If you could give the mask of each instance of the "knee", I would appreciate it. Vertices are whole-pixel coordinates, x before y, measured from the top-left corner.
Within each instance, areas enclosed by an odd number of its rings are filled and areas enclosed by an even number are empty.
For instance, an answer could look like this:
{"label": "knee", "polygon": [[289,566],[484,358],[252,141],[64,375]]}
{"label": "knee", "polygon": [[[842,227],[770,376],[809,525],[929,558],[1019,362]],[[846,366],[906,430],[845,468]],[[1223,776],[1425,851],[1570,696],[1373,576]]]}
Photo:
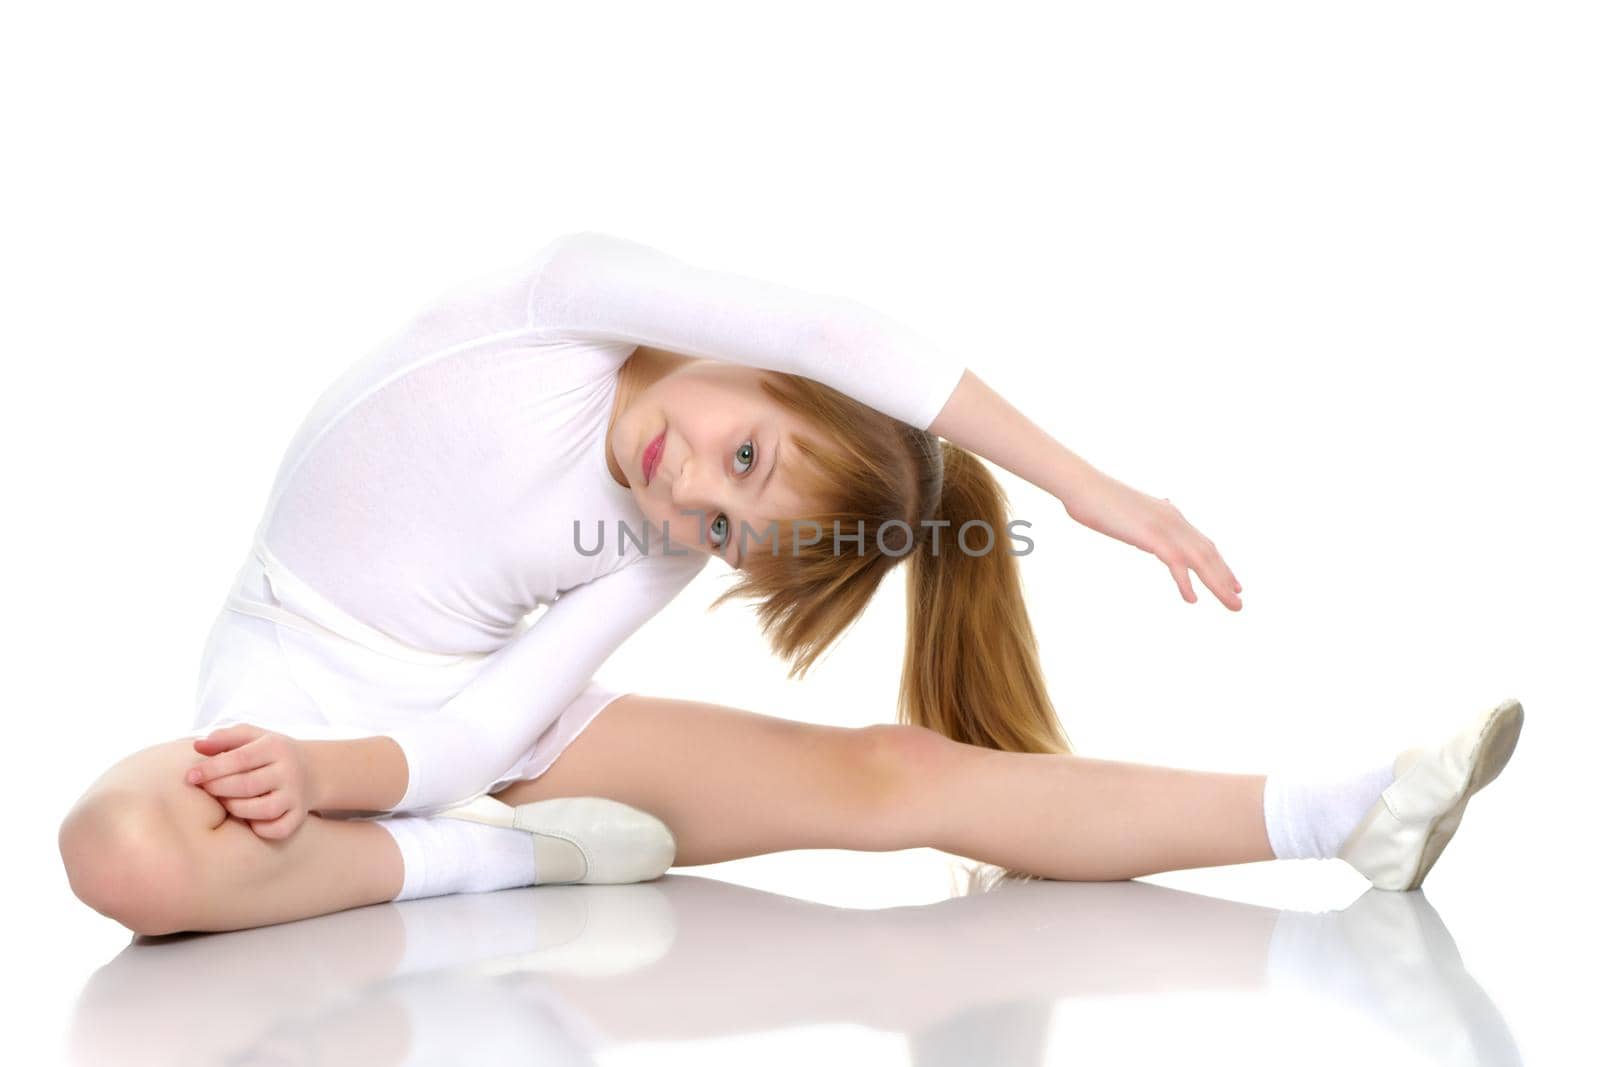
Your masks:
{"label": "knee", "polygon": [[930,728],[905,724],[875,724],[858,730],[866,764],[882,795],[892,801],[897,801],[906,795],[923,789],[939,778],[953,742]]}
{"label": "knee", "polygon": [[183,931],[188,900],[194,890],[191,852],[185,845],[175,816],[159,797],[140,791],[102,790],[79,801],[62,822],[58,834],[58,846],[73,893],[93,909],[121,923],[136,934],[157,935]]}

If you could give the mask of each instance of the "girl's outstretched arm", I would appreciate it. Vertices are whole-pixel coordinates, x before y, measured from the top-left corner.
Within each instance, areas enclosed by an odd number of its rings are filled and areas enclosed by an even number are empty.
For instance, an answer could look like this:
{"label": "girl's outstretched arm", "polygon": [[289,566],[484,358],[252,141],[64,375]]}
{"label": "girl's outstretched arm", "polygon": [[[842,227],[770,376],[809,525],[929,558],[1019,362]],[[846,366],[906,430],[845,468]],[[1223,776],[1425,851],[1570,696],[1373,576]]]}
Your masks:
{"label": "girl's outstretched arm", "polygon": [[595,231],[564,234],[547,244],[537,255],[528,294],[528,327],[535,340],[558,342],[570,339],[613,341],[798,375],[820,382],[886,414],[925,430],[950,397],[964,370],[964,362],[898,321],[858,301],[690,264],[649,245]]}
{"label": "girl's outstretched arm", "polygon": [[1167,565],[1186,600],[1196,602],[1187,573],[1192,568],[1227,607],[1239,611],[1241,587],[1210,541],[1193,528],[1169,501],[1152,498],[1098,471],[1062,446],[980,380],[960,359],[902,323],[858,301],[690,264],[647,245],[594,230],[561,235],[538,254],[528,294],[528,327],[535,337],[553,341],[575,338],[618,341],[799,375],[824,383],[877,410],[945,438],[1054,494],[1075,521],[1157,555]]}
{"label": "girl's outstretched arm", "polygon": [[1187,572],[1192,569],[1227,608],[1238,612],[1244,606],[1238,596],[1243,589],[1210,540],[1192,526],[1169,500],[1151,497],[1103,473],[1062,445],[968,369],[962,376],[951,396],[927,430],[982,456],[1056,496],[1072,519],[1090,528],[1156,555],[1170,570],[1186,602],[1197,602]]}

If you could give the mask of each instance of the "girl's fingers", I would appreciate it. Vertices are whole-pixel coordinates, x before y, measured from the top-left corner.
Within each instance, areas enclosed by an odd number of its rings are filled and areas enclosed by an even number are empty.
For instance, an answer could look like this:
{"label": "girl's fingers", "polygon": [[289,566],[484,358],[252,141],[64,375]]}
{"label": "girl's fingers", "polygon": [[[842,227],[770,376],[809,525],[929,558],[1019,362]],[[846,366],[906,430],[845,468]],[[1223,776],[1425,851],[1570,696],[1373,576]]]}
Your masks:
{"label": "girl's fingers", "polygon": [[[1170,560],[1164,558],[1185,601],[1189,603],[1198,602],[1188,576],[1191,569],[1219,601],[1231,610],[1241,610],[1243,605],[1237,594],[1242,592],[1242,586],[1222,559],[1214,545],[1198,533],[1193,532],[1199,547],[1183,548],[1174,543]],[[1162,558],[1162,553],[1157,551],[1158,558]]]}
{"label": "girl's fingers", "polygon": [[298,827],[299,823],[295,818],[297,812],[290,810],[273,819],[265,820],[252,820],[250,824],[252,829],[258,836],[269,839],[281,839],[286,838],[293,834]]}
{"label": "girl's fingers", "polygon": [[223,752],[190,767],[186,773],[186,781],[192,784],[203,785],[217,778],[246,771],[266,765],[269,761],[260,748],[252,741],[240,747]]}
{"label": "girl's fingers", "polygon": [[1190,585],[1187,566],[1183,563],[1171,564],[1169,568],[1186,602],[1195,603],[1197,599]]}
{"label": "girl's fingers", "polygon": [[1239,610],[1242,606],[1242,602],[1227,585],[1218,571],[1212,571],[1207,575],[1206,584],[1222,604],[1232,610]]}
{"label": "girl's fingers", "polygon": [[1226,569],[1217,555],[1212,551],[1194,566],[1206,586],[1222,604],[1232,610],[1239,610],[1243,605],[1234,594],[1225,575]]}
{"label": "girl's fingers", "polygon": [[1204,549],[1197,558],[1206,565],[1206,570],[1203,574],[1206,584],[1223,603],[1231,608],[1237,603],[1242,607],[1235,594],[1242,592],[1242,588],[1214,545],[1206,540]]}
{"label": "girl's fingers", "polygon": [[250,771],[205,781],[201,786],[214,797],[235,797],[240,798],[261,796],[269,793],[277,787],[276,776],[267,768],[258,768]]}
{"label": "girl's fingers", "polygon": [[1242,592],[1242,587],[1231,570],[1222,559],[1219,553],[1213,548],[1211,553],[1217,566],[1226,579],[1226,585],[1235,593]]}
{"label": "girl's fingers", "polygon": [[1236,611],[1242,609],[1242,603],[1228,586],[1223,577],[1226,568],[1214,553],[1204,558],[1196,558],[1193,563],[1184,558],[1168,565],[1185,601],[1192,604],[1198,602],[1188,576],[1191,569],[1198,575],[1205,587],[1213,593],[1224,606]]}
{"label": "girl's fingers", "polygon": [[211,755],[241,746],[259,737],[263,732],[261,728],[248,724],[238,724],[231,726],[220,728],[204,737],[194,740],[194,747],[203,754]]}
{"label": "girl's fingers", "polygon": [[244,820],[270,820],[275,819],[287,812],[290,806],[279,789],[260,796],[242,797],[228,797],[221,800],[222,805],[231,814]]}
{"label": "girl's fingers", "polygon": [[1238,581],[1231,571],[1223,563],[1220,568],[1225,579],[1223,583],[1232,593],[1237,594],[1242,593],[1242,586]]}

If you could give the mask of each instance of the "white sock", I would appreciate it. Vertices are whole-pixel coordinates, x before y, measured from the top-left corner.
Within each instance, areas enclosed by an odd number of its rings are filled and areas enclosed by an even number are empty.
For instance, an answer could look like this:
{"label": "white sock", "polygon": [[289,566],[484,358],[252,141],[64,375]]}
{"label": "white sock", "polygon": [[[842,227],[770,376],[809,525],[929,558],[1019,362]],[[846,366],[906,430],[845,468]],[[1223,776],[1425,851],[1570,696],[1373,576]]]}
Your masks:
{"label": "white sock", "polygon": [[534,835],[528,832],[448,817],[405,814],[372,820],[391,834],[401,851],[404,869],[404,883],[394,901],[457,893],[485,892],[535,884],[537,871]]}
{"label": "white sock", "polygon": [[1353,774],[1314,770],[1280,771],[1267,774],[1263,798],[1264,814],[1270,843],[1277,859],[1334,858],[1345,840],[1395,777],[1392,758],[1376,767]]}

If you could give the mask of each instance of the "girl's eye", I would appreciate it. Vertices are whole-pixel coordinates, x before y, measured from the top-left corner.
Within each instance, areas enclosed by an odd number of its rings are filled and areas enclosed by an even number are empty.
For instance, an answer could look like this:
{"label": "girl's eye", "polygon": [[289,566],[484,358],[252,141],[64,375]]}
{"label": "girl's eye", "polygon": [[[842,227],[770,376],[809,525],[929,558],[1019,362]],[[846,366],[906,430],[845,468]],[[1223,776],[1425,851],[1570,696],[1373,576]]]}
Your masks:
{"label": "girl's eye", "polygon": [[[734,452],[736,473],[743,475],[748,473],[754,467],[756,455],[754,440],[747,440]],[[720,550],[726,547],[729,538],[727,528],[730,522],[725,513],[720,513],[707,528],[713,547]],[[745,464],[741,469],[740,463]]]}

